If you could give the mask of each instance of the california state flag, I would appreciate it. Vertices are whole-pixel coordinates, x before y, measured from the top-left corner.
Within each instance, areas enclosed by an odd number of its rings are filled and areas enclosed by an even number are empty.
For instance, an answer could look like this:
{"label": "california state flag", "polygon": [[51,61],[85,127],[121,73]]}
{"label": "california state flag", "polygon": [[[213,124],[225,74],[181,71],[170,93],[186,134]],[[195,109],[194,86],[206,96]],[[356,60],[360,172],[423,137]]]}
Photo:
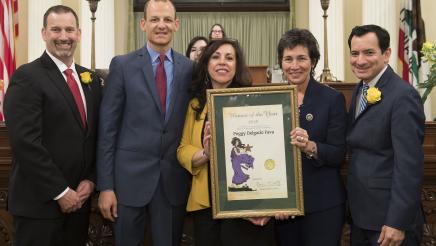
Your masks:
{"label": "california state flag", "polygon": [[3,113],[3,105],[4,95],[9,83],[9,80],[12,74],[15,69],[15,40],[18,35],[18,17],[17,13],[18,9],[18,0],[0,0],[0,104],[0,120],[3,121],[4,120]]}
{"label": "california state flag", "polygon": [[[399,41],[399,49],[398,51],[399,59],[402,65],[402,78],[416,88],[420,82],[424,82],[426,80],[429,68],[427,63],[421,63],[422,54],[421,53],[422,46],[425,41],[425,28],[421,13],[420,0],[401,0],[400,20]],[[429,116],[430,108],[430,100],[427,100],[424,106],[427,116]],[[420,93],[422,94],[422,90],[419,88]]]}

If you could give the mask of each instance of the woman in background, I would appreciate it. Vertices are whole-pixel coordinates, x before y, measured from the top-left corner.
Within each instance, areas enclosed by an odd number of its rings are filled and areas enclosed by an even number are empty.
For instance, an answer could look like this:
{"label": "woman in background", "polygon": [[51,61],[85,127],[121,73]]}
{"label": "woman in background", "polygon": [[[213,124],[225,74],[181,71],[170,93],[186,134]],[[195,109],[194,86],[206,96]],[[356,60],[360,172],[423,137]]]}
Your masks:
{"label": "woman in background", "polygon": [[212,216],[209,173],[209,152],[210,130],[207,120],[206,90],[212,88],[217,89],[243,87],[251,86],[251,81],[241,49],[236,41],[225,39],[218,39],[210,42],[201,56],[194,70],[195,77],[193,83],[193,97],[188,107],[181,142],[177,152],[177,157],[182,166],[192,174],[192,185],[186,210],[193,212],[195,246],[245,246],[263,246],[274,245],[274,228],[272,222],[268,223],[264,226],[253,225],[257,219],[226,219],[214,220]]}
{"label": "woman in background", "polygon": [[198,61],[199,57],[200,57],[201,53],[205,47],[206,47],[208,42],[207,38],[206,38],[202,36],[197,36],[193,38],[188,45],[186,52],[186,57],[187,57],[191,59],[189,60]]}
{"label": "woman in background", "polygon": [[222,25],[217,23],[213,25],[212,26],[209,35],[209,40],[214,40],[218,39],[227,38],[225,31]]}
{"label": "woman in background", "polygon": [[309,31],[304,29],[291,29],[284,34],[278,44],[278,61],[289,84],[297,86],[297,94],[300,126],[291,131],[291,143],[300,149],[302,153],[302,168],[305,215],[291,219],[278,214],[275,218],[283,221],[276,221],[276,237],[279,245],[314,246],[339,246],[345,214],[345,198],[343,184],[338,170],[344,159],[346,150],[345,144],[346,128],[346,112],[344,96],[339,92],[314,80],[314,70],[320,57],[317,41]]}

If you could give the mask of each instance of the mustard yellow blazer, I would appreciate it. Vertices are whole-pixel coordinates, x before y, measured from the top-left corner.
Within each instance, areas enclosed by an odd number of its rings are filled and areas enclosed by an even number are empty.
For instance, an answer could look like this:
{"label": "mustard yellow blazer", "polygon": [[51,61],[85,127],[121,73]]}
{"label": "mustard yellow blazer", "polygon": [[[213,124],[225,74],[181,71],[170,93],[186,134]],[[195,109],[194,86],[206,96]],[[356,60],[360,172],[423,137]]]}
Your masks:
{"label": "mustard yellow blazer", "polygon": [[207,163],[199,167],[195,168],[192,167],[192,156],[198,151],[203,149],[201,136],[207,112],[207,107],[206,105],[201,114],[200,120],[196,120],[195,112],[193,107],[197,107],[199,103],[197,99],[195,98],[190,101],[186,115],[182,138],[181,137],[181,142],[177,150],[177,158],[181,165],[192,174],[192,184],[187,205],[187,211],[195,211],[211,207],[210,206],[208,185],[209,173],[209,164]]}

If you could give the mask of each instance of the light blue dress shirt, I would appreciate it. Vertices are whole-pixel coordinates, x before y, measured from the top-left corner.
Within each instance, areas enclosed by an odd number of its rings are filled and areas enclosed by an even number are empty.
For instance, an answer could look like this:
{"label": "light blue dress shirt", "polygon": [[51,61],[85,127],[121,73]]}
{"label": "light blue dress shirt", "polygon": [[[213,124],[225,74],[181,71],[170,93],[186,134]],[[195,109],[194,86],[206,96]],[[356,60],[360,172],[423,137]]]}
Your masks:
{"label": "light blue dress shirt", "polygon": [[[174,63],[172,55],[172,49],[170,48],[165,54],[164,66],[167,80],[166,102],[166,110],[168,113],[171,97],[172,91],[173,79]],[[154,50],[147,44],[147,49],[151,59],[154,76],[155,79],[156,73],[156,69],[160,62],[159,57],[160,53]]]}

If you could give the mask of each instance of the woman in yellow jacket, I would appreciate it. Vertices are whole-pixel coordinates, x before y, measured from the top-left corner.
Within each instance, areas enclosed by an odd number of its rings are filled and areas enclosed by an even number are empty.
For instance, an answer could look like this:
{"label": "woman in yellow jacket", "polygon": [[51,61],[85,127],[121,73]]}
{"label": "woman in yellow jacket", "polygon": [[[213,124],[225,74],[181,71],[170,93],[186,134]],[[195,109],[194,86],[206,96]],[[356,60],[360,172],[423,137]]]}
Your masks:
{"label": "woman in yellow jacket", "polygon": [[264,226],[258,226],[258,219],[230,219],[214,220],[212,217],[210,191],[209,168],[209,149],[210,129],[207,120],[206,90],[211,88],[218,89],[234,87],[244,87],[251,86],[251,82],[241,49],[237,41],[225,39],[211,41],[203,52],[194,71],[195,76],[192,89],[193,97],[187,111],[183,133],[180,145],[177,151],[177,157],[182,166],[192,174],[192,186],[187,205],[187,211],[192,212],[194,223],[194,237],[196,246],[223,246],[242,245],[252,246],[259,245],[263,246],[274,245],[274,229],[271,221]]}

